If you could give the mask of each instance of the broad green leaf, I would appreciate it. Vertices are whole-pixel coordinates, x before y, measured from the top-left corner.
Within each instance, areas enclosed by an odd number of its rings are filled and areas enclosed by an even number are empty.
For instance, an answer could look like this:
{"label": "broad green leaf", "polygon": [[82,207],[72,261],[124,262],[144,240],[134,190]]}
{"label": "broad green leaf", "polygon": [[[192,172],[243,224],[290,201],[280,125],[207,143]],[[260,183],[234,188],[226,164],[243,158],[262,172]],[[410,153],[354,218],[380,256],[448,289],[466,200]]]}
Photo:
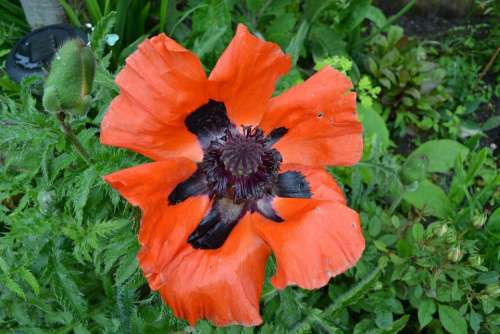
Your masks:
{"label": "broad green leaf", "polygon": [[409,319],[409,315],[405,315],[400,318],[392,323],[389,328],[381,329],[377,329],[368,331],[367,334],[395,334],[399,332],[403,329],[404,329]]}
{"label": "broad green leaf", "polygon": [[491,235],[497,239],[500,239],[500,207],[493,212],[489,218],[485,228],[487,233]]}
{"label": "broad green leaf", "polygon": [[440,304],[438,309],[439,311],[439,319],[441,323],[446,330],[452,334],[467,334],[467,324],[465,320],[463,315],[455,309],[449,306]]}
{"label": "broad green leaf", "polygon": [[418,320],[420,325],[420,329],[424,328],[426,326],[432,321],[433,317],[432,315],[436,312],[436,308],[435,304],[432,299],[424,299],[418,306]]}
{"label": "broad green leaf", "polygon": [[406,192],[403,197],[408,202],[420,210],[439,218],[447,218],[451,213],[451,203],[443,190],[428,180],[425,180],[420,183],[415,191],[411,192]]}
{"label": "broad green leaf", "polygon": [[418,159],[422,156],[426,156],[428,161],[428,172],[439,172],[444,173],[453,167],[458,156],[467,154],[469,149],[455,140],[441,139],[443,140],[432,140],[425,143],[420,146],[408,156],[407,160]]}
{"label": "broad green leaf", "polygon": [[390,138],[388,129],[384,120],[380,115],[378,111],[380,107],[378,104],[374,104],[371,109],[358,103],[357,108],[358,112],[363,128],[363,133],[366,138],[373,136],[379,136],[382,146],[382,151],[388,148],[390,144]]}
{"label": "broad green leaf", "polygon": [[413,238],[416,242],[418,242],[422,241],[425,234],[425,229],[422,224],[418,223],[416,223],[412,226],[412,230],[411,230]]}

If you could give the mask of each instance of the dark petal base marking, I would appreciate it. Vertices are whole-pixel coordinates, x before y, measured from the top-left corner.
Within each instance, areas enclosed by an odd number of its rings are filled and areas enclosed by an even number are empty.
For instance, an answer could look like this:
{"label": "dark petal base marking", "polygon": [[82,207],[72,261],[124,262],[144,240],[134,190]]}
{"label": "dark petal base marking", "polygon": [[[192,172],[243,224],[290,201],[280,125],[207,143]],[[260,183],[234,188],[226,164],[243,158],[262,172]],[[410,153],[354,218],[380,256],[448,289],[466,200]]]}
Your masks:
{"label": "dark petal base marking", "polygon": [[289,171],[278,175],[278,180],[276,193],[278,197],[293,198],[311,198],[312,195],[310,187],[307,181],[302,173],[295,171]]}
{"label": "dark petal base marking", "polygon": [[178,184],[170,194],[168,197],[168,201],[169,205],[173,205],[181,202],[192,196],[200,195],[208,192],[208,185],[204,173],[198,168],[193,175],[186,180]]}
{"label": "dark petal base marking", "polygon": [[230,122],[224,103],[211,100],[206,104],[200,107],[186,117],[185,124],[188,130],[197,136],[203,150],[204,156],[195,173],[188,179],[178,184],[168,197],[169,206],[177,204],[192,196],[207,195],[213,200],[213,206],[187,239],[194,249],[216,249],[222,246],[237,223],[248,212],[257,212],[273,222],[281,223],[284,219],[278,215],[272,206],[274,196],[294,198],[311,198],[310,187],[305,178],[300,172],[292,171],[279,174],[282,158],[280,153],[272,147],[275,143],[288,133],[288,129],[284,127],[275,128],[266,137],[260,128],[242,126],[241,132]]}
{"label": "dark petal base marking", "polygon": [[243,216],[247,210],[246,209],[245,204],[236,204],[231,199],[225,198],[215,200],[215,203],[209,213],[204,217],[200,223],[188,238],[188,242],[196,249],[216,249],[222,246],[232,230]]}
{"label": "dark petal base marking", "polygon": [[224,134],[227,129],[233,127],[227,115],[227,112],[224,103],[211,100],[208,103],[200,107],[187,116],[185,120],[185,125],[189,131],[197,136],[203,148],[204,149],[210,145],[211,141]]}
{"label": "dark petal base marking", "polygon": [[285,127],[280,127],[272,130],[266,138],[267,144],[270,146],[274,145],[280,139],[285,135],[288,133],[288,129]]}
{"label": "dark petal base marking", "polygon": [[272,197],[271,196],[257,200],[252,208],[252,211],[254,211],[258,212],[266,218],[270,220],[275,222],[280,223],[284,221],[276,212],[272,206]]}

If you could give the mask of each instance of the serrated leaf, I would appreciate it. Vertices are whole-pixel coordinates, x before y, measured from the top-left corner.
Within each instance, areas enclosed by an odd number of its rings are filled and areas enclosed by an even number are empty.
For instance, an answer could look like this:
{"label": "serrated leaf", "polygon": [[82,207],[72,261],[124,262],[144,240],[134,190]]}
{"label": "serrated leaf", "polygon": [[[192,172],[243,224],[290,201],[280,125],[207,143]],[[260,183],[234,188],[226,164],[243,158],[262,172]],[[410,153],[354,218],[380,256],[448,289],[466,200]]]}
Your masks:
{"label": "serrated leaf", "polygon": [[378,277],[382,271],[385,267],[385,262],[381,263],[371,272],[364,278],[354,286],[344,293],[336,298],[335,301],[324,311],[328,315],[333,315],[337,312],[343,309],[347,306],[352,303],[368,291],[376,282]]}
{"label": "serrated leaf", "polygon": [[452,334],[467,334],[467,324],[462,314],[455,309],[449,306],[440,304],[438,309],[439,313],[439,319],[441,323],[446,330]]}
{"label": "serrated leaf", "polygon": [[309,31],[310,25],[307,21],[303,21],[300,26],[297,32],[290,42],[286,50],[286,53],[291,55],[292,59],[292,65],[293,67],[296,63],[300,55],[304,42],[305,39]]}
{"label": "serrated leaf", "polygon": [[1,257],[0,258],[0,269],[6,274],[8,274],[10,270],[9,268],[10,268],[6,261]]}
{"label": "serrated leaf", "polygon": [[83,210],[87,202],[89,193],[91,188],[98,177],[98,174],[94,167],[90,167],[81,174],[79,178],[79,182],[77,185],[77,192],[73,196],[73,200],[75,211],[76,217],[80,222],[83,217]]}
{"label": "serrated leaf", "polygon": [[106,43],[106,35],[110,34],[116,22],[116,12],[113,11],[101,18],[94,28],[90,37],[90,43],[97,57],[99,58],[103,56]]}
{"label": "serrated leaf", "polygon": [[122,285],[129,277],[133,275],[136,270],[138,269],[138,265],[136,257],[134,252],[134,254],[130,254],[126,256],[121,259],[120,264],[115,274],[115,281],[117,285]]}
{"label": "serrated leaf", "polygon": [[65,300],[69,302],[70,306],[80,315],[85,313],[88,307],[87,303],[82,294],[78,286],[75,282],[66,268],[62,264],[55,260],[55,274],[58,282],[59,282],[56,286],[62,290]]}
{"label": "serrated leaf", "polygon": [[40,291],[40,286],[37,279],[36,278],[30,271],[23,267],[19,270],[19,274],[22,279],[29,284],[33,291],[36,295],[39,295]]}
{"label": "serrated leaf", "polygon": [[3,285],[8,289],[23,299],[27,298],[26,297],[24,292],[20,285],[14,281],[11,277],[7,276],[4,276],[2,280],[3,280]]}

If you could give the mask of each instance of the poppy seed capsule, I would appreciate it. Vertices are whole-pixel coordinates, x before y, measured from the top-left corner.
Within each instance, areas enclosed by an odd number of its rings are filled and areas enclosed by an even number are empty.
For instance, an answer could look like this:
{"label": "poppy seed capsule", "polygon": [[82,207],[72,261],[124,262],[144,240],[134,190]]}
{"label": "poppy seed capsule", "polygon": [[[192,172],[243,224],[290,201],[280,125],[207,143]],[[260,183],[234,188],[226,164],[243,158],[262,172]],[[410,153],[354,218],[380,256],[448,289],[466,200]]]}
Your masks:
{"label": "poppy seed capsule", "polygon": [[50,112],[57,113],[64,111],[75,114],[84,114],[87,110],[91,101],[90,93],[95,72],[95,58],[92,50],[84,44],[78,38],[67,42],[58,50],[52,62],[50,71],[44,86],[43,104],[44,108]]}

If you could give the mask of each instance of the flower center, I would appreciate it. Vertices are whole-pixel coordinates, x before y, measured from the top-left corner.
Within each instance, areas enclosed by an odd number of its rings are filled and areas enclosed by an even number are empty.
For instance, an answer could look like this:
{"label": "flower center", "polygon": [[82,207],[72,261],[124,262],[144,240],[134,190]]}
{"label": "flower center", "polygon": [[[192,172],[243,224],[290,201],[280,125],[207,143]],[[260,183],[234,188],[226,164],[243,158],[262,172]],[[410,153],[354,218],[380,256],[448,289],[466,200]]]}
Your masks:
{"label": "flower center", "polygon": [[236,204],[251,200],[256,200],[273,193],[273,185],[277,179],[279,168],[282,158],[278,151],[272,148],[261,129],[243,126],[241,132],[234,128],[227,128],[224,135],[212,141],[205,152],[201,168],[207,179],[210,191],[212,196],[232,198]]}

